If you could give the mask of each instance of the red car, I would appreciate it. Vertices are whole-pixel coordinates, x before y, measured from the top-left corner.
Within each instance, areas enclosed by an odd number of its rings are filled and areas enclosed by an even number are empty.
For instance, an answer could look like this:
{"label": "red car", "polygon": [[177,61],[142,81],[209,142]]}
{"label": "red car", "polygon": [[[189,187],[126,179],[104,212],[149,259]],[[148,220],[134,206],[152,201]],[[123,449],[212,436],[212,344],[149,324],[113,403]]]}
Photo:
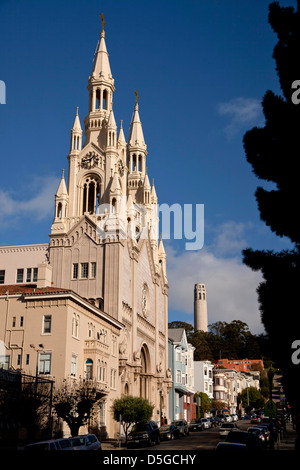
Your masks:
{"label": "red car", "polygon": [[261,422],[261,417],[258,415],[252,415],[251,418],[251,423],[254,424],[254,423],[256,424]]}

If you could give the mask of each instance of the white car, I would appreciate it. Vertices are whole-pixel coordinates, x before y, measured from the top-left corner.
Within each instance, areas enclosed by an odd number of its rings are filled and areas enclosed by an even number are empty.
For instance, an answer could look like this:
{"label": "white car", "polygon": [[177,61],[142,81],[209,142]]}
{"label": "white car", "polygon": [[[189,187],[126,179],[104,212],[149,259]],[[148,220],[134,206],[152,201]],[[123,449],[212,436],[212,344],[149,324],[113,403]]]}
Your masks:
{"label": "white car", "polygon": [[73,450],[101,450],[101,444],[97,438],[94,434],[87,434],[69,438],[69,441],[70,439]]}
{"label": "white car", "polygon": [[201,420],[203,424],[203,428],[206,429],[210,428],[211,426],[211,422],[206,418],[201,418]]}
{"label": "white car", "polygon": [[229,422],[225,422],[224,424],[223,422],[220,428],[219,433],[220,437],[226,437],[230,431],[234,429],[238,429],[238,427],[235,423]]}
{"label": "white car", "polygon": [[232,417],[229,415],[225,415],[225,422],[231,422],[232,421]]}

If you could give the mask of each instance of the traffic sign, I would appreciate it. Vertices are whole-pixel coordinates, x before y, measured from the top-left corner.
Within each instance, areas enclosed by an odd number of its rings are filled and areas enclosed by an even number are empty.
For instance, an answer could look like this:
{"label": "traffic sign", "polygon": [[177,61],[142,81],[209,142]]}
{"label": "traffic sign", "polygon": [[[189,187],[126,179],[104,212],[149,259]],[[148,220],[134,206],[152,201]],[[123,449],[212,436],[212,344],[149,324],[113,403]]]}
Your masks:
{"label": "traffic sign", "polygon": [[264,408],[264,413],[266,417],[275,418],[277,417],[277,407],[275,403],[271,400],[268,400],[265,405]]}

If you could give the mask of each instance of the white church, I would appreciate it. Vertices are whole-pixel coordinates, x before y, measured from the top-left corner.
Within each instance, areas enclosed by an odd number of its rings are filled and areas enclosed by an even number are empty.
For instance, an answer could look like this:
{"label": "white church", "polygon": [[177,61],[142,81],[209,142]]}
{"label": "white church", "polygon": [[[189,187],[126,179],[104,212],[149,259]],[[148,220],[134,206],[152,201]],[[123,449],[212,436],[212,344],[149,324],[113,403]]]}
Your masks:
{"label": "white church", "polygon": [[[29,345],[41,345],[38,356],[40,360],[39,371],[57,380],[88,377],[98,380],[103,390],[103,403],[101,418],[113,438],[115,430],[109,410],[113,398],[126,394],[145,397],[154,405],[153,419],[159,420],[161,416],[168,416],[168,395],[172,382],[168,365],[168,283],[166,271],[166,252],[158,234],[157,197],[154,184],[150,185],[147,169],[147,146],[145,142],[140,115],[138,92],[133,93],[133,114],[129,135],[125,136],[122,123],[118,130],[112,105],[115,88],[105,40],[104,21],[102,16],[102,29],[88,83],[88,112],[82,124],[77,110],[71,132],[68,159],[68,178],[63,174],[54,199],[54,214],[49,243],[34,245],[0,247],[0,339],[4,342],[6,363],[27,373],[34,372],[36,357]],[[56,321],[60,321],[65,314],[65,322],[60,324],[60,331],[55,330]],[[24,308],[18,310],[18,305],[13,301],[17,298],[23,302]],[[36,326],[40,321],[43,326],[46,318],[48,330]],[[41,361],[47,354],[48,360],[41,367]],[[9,310],[5,313],[8,306],[6,299],[10,299]],[[71,307],[66,310],[61,309],[66,305]]]}

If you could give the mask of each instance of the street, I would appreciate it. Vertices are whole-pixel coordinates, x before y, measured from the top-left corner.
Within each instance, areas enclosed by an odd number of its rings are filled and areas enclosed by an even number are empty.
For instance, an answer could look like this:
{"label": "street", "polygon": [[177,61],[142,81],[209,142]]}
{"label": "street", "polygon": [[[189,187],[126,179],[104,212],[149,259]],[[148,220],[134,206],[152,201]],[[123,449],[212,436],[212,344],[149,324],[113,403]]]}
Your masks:
{"label": "street", "polygon": [[[220,427],[218,426],[208,429],[202,431],[190,432],[189,436],[181,437],[180,439],[170,440],[164,440],[158,445],[151,447],[137,447],[133,450],[141,451],[145,450],[150,451],[156,451],[165,450],[169,451],[180,450],[188,451],[197,450],[214,450],[219,442],[226,440],[220,436],[219,433]],[[249,420],[240,420],[236,423],[240,430],[246,431],[251,424]],[[102,445],[103,450],[111,450],[114,448],[104,441]],[[287,444],[282,441],[278,447],[276,443],[276,449],[280,450],[283,448],[287,448]],[[289,450],[293,450],[293,439],[288,445]],[[118,450],[124,451],[127,447],[119,447]]]}

